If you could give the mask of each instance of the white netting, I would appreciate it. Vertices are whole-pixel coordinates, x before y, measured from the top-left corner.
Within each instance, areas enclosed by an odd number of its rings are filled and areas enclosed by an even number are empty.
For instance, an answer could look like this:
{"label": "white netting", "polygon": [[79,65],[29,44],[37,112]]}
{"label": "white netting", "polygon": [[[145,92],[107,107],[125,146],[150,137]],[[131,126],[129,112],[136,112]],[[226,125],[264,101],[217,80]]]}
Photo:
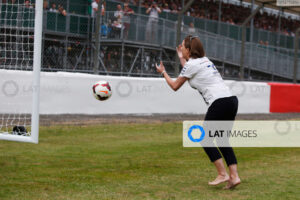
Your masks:
{"label": "white netting", "polygon": [[33,45],[34,23],[34,11],[33,4],[31,4],[29,0],[24,2],[23,0],[18,1],[10,0],[6,3],[2,0],[0,13],[0,25],[1,29],[0,34],[0,47],[1,53],[0,64],[2,69],[32,70],[33,62]]}
{"label": "white netting", "polygon": [[[0,0],[0,80],[0,100],[0,133],[20,135],[30,135],[32,100],[32,87],[33,73],[29,72],[33,70],[34,31],[35,13],[35,1],[15,0]],[[19,70],[29,71],[26,76],[20,78],[19,74]]]}

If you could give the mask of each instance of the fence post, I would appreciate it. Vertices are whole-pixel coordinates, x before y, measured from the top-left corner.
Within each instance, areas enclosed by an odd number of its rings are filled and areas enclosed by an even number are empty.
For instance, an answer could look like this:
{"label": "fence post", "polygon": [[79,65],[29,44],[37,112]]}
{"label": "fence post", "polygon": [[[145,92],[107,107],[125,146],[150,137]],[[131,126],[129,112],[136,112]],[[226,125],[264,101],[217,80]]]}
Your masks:
{"label": "fence post", "polygon": [[256,8],[252,14],[248,17],[247,18],[243,23],[242,26],[242,39],[241,50],[240,67],[240,80],[244,80],[244,58],[245,50],[246,34],[246,26],[247,24],[256,14],[263,6],[264,5],[260,5],[260,6]]}
{"label": "fence post", "polygon": [[294,71],[293,82],[296,83],[297,83],[297,79],[298,67],[298,49],[299,41],[298,43],[300,29],[299,27],[296,31],[295,37],[294,40]]}
{"label": "fence post", "polygon": [[100,49],[100,39],[101,23],[102,7],[102,0],[100,0],[100,1],[98,5],[98,10],[96,16],[96,29],[94,35],[95,33],[95,45],[94,62],[94,74],[98,74],[99,70],[99,59],[98,57]]}

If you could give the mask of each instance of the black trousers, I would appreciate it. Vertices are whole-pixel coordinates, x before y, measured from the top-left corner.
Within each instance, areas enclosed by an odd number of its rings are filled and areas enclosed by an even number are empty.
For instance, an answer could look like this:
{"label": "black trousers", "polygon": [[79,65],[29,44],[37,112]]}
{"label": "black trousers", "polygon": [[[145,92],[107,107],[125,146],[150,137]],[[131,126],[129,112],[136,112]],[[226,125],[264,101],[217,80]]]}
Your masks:
{"label": "black trousers", "polygon": [[[209,107],[205,117],[205,121],[218,121],[235,120],[238,108],[238,100],[236,96],[232,96],[230,97],[220,98],[214,101]],[[237,164],[237,160],[233,150],[232,147],[203,147],[211,162],[213,162],[221,158],[220,150],[226,162],[227,166],[234,164]]]}

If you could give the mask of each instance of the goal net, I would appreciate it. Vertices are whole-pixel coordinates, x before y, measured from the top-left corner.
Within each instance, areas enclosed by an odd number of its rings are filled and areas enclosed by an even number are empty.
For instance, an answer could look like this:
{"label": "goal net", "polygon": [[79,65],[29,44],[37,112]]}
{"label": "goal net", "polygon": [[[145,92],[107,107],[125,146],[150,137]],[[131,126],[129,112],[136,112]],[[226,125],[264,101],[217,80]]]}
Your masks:
{"label": "goal net", "polygon": [[0,100],[0,139],[24,142],[38,143],[39,119],[39,95],[40,77],[42,30],[43,5],[43,0],[0,0]]}

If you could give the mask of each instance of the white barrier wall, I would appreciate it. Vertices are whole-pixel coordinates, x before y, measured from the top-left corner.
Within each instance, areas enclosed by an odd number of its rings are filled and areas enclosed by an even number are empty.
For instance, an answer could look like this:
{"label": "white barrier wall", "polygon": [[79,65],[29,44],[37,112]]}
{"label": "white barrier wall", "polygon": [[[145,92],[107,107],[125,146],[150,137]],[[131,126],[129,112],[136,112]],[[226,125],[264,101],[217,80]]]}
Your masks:
{"label": "white barrier wall", "polygon": [[[207,106],[198,92],[190,87],[187,82],[175,93],[162,78],[136,78],[124,77],[104,76],[85,74],[60,72],[56,73],[44,72],[41,75],[41,80],[40,113],[44,114],[140,114],[163,113],[183,113],[204,114],[207,110]],[[10,109],[17,109],[2,103],[10,101],[10,105],[19,104],[20,100],[24,106],[17,107],[20,113],[28,113],[32,93],[31,72],[0,70],[0,80],[1,94],[0,113],[9,113]],[[270,88],[268,84],[264,83],[226,81],[226,83],[239,98],[239,113],[269,113],[269,108]],[[94,98],[92,92],[92,85],[99,80],[105,80],[109,82],[113,93],[111,98],[106,101],[99,101]]]}

